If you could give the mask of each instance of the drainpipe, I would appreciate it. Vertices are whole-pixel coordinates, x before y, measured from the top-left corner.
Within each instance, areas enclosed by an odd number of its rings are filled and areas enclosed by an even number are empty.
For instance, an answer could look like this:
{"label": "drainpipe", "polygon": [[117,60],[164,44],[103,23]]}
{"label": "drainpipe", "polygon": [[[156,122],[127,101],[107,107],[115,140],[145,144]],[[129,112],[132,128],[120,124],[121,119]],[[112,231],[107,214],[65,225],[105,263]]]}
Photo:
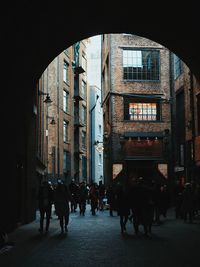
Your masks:
{"label": "drainpipe", "polygon": [[[170,178],[174,177],[175,157],[176,159],[175,155],[177,147],[176,146],[176,121],[175,117],[176,111],[176,100],[174,84],[174,68],[173,53],[171,52],[169,52],[169,69],[170,87],[170,103],[171,121],[171,127],[170,144],[169,150],[170,154],[169,161],[169,176],[171,176]],[[175,149],[172,149],[173,148]]]}
{"label": "drainpipe", "polygon": [[60,145],[59,134],[59,129],[60,131],[59,126],[60,128],[59,123],[59,116],[60,118],[59,113],[59,85],[60,81],[59,76],[60,71],[59,68],[59,55],[57,58],[57,177],[58,175],[57,179],[60,179],[60,150],[59,143]]}
{"label": "drainpipe", "polygon": [[192,151],[191,168],[191,177],[195,178],[194,177],[194,168],[195,164],[194,163],[195,147],[195,122],[194,105],[194,88],[193,79],[193,75],[190,70],[189,72],[190,82],[190,90],[189,88],[190,94],[190,104],[191,118],[191,122],[192,138]]}

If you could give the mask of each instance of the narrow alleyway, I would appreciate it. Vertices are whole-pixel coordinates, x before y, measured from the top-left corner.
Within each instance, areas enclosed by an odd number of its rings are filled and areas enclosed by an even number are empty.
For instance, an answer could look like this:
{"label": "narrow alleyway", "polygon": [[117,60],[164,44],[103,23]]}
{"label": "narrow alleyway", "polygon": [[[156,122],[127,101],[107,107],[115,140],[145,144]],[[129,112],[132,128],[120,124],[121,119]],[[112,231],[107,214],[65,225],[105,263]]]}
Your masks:
{"label": "narrow alleyway", "polygon": [[134,234],[132,225],[129,221],[127,224],[127,233],[123,235],[120,233],[119,218],[115,212],[114,217],[110,217],[108,211],[98,211],[96,216],[92,216],[90,212],[90,207],[88,204],[86,215],[81,217],[78,212],[70,214],[69,232],[66,234],[60,234],[59,222],[54,214],[52,219],[50,233],[42,236],[38,233],[38,227],[39,223],[38,219],[33,223],[20,227],[13,233],[9,235],[10,240],[17,242],[12,250],[0,255],[0,267],[7,267],[15,266],[20,267],[66,267],[86,267],[115,267],[124,267],[128,266],[143,267],[163,267],[167,266],[186,267],[190,266],[195,267],[200,266],[199,250],[200,244],[200,220],[196,219],[194,224],[184,223],[181,219],[175,220],[173,209],[170,211],[167,218],[162,218],[163,224],[159,226],[153,226],[152,232],[152,236],[148,239],[143,236],[142,231],[137,238]]}

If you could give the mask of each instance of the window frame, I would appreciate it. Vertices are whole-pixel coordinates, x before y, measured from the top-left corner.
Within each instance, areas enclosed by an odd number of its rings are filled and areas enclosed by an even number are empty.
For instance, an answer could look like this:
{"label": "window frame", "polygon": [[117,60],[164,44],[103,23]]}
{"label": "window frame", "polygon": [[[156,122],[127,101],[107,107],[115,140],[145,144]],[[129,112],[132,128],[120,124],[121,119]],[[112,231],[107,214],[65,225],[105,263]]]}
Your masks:
{"label": "window frame", "polygon": [[[160,100],[154,98],[150,98],[130,97],[124,97],[124,119],[125,121],[134,122],[160,122],[161,120],[161,104]],[[130,115],[129,110],[130,104],[135,104],[133,103],[140,104],[156,104],[156,114],[152,114],[146,113],[147,115],[156,116],[156,119],[130,119]],[[142,113],[141,116],[145,116],[146,115]]]}
{"label": "window frame", "polygon": [[63,120],[63,142],[66,143],[69,141],[69,121],[65,120]]}
{"label": "window frame", "polygon": [[70,112],[69,111],[69,92],[65,90],[63,90],[63,111],[66,113]]}
{"label": "window frame", "polygon": [[65,60],[64,59],[63,66],[63,81],[66,83],[70,82],[69,81],[69,63]]}
{"label": "window frame", "polygon": [[[160,82],[160,50],[158,49],[144,48],[124,48],[123,46],[122,57],[123,78],[125,82],[131,81],[130,82],[136,81],[151,82]],[[141,59],[140,65],[142,66],[139,70],[139,66],[133,67],[134,66],[126,67],[125,66],[125,62],[126,60],[128,65],[129,64],[130,64],[131,59],[133,64],[139,64],[137,60],[136,61],[137,57],[128,57],[128,53],[127,55],[127,59],[125,60],[125,53],[132,52],[136,52],[132,54],[138,55],[136,53],[140,51],[141,53]],[[152,61],[153,53],[158,55],[154,58],[154,62],[156,59],[156,63],[155,66],[156,70],[154,72],[152,62],[151,65],[150,71],[147,71],[148,66],[146,63],[144,66],[144,55],[142,55],[146,52],[149,52],[151,57],[148,59]],[[125,68],[127,68],[127,72],[125,74]],[[133,75],[138,76],[134,78]],[[155,78],[152,77],[156,76],[155,77]],[[134,70],[135,67],[135,72]]]}

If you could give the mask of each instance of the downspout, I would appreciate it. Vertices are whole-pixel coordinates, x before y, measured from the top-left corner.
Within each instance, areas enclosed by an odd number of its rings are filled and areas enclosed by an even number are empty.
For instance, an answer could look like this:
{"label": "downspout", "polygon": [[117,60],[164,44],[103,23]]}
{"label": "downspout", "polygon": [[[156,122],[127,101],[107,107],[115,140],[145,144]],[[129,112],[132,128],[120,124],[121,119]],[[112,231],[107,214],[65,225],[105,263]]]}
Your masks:
{"label": "downspout", "polygon": [[176,115],[175,117],[176,111],[176,100],[174,86],[174,70],[173,57],[173,53],[171,52],[169,52],[169,69],[170,87],[170,104],[171,122],[171,131],[170,140],[170,144],[169,151],[170,155],[169,159],[170,159],[169,165],[170,163],[169,175],[171,176],[170,178],[174,177],[175,158],[176,144],[175,139],[176,141],[175,135],[176,137],[176,119],[175,121]]}
{"label": "downspout", "polygon": [[191,122],[192,138],[192,148],[191,146],[192,151],[191,156],[192,154],[191,163],[191,177],[195,178],[194,177],[194,169],[195,163],[194,165],[195,156],[194,158],[195,152],[195,130],[196,132],[195,126],[195,122],[194,105],[194,88],[193,79],[193,75],[190,70],[189,72],[190,82],[190,90],[189,88],[190,94],[190,104],[191,118]]}
{"label": "downspout", "polygon": [[60,83],[59,74],[59,55],[57,58],[57,173],[58,177],[57,177],[59,180],[60,176],[60,151],[59,142],[60,144],[59,137],[59,81]]}
{"label": "downspout", "polygon": [[108,34],[110,35],[110,43],[109,52],[110,50],[109,57],[109,73],[110,79],[109,83],[110,87],[110,96],[108,102],[109,100],[110,115],[110,119],[111,119],[110,123],[111,127],[111,136],[109,144],[110,148],[109,146],[110,154],[109,152],[110,158],[109,164],[110,166],[110,179],[108,180],[112,181],[112,172],[113,156],[113,151],[112,147],[113,141],[113,101],[111,101],[112,94],[111,93],[113,92],[112,83],[112,69],[111,71],[112,63],[111,64],[112,56],[112,34]]}

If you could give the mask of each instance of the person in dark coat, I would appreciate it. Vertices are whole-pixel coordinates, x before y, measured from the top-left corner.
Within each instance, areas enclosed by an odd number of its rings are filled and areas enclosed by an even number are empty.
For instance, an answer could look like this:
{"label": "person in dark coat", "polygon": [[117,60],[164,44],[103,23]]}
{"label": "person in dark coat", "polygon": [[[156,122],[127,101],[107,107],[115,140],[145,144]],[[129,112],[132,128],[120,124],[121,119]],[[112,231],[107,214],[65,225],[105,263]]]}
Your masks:
{"label": "person in dark coat", "polygon": [[109,206],[109,212],[110,216],[113,216],[113,211],[115,204],[115,193],[112,185],[111,185],[107,188],[106,192],[107,202]]}
{"label": "person in dark coat", "polygon": [[61,229],[61,233],[63,233],[65,228],[65,232],[69,231],[68,230],[69,216],[69,202],[72,201],[73,201],[70,191],[67,185],[65,185],[62,181],[58,181],[58,184],[55,190],[55,210],[57,215],[59,219]]}
{"label": "person in dark coat", "polygon": [[43,182],[39,189],[38,196],[38,205],[40,213],[40,225],[39,232],[42,233],[43,233],[44,229],[44,220],[46,214],[46,225],[45,229],[46,233],[48,232],[50,223],[51,214],[52,206],[54,199],[54,192],[48,181],[43,181]]}
{"label": "person in dark coat", "polygon": [[92,183],[90,186],[89,193],[91,208],[92,215],[96,215],[96,212],[98,208],[99,195],[98,186],[96,183]]}
{"label": "person in dark coat", "polygon": [[84,181],[81,184],[80,182],[79,191],[79,195],[78,199],[79,205],[80,215],[83,215],[84,217],[86,208],[86,203],[88,196],[88,190]]}
{"label": "person in dark coat", "polygon": [[71,206],[71,212],[76,212],[77,207],[78,203],[78,201],[79,187],[76,183],[74,179],[72,179],[70,184],[69,185],[69,189],[72,197]]}
{"label": "person in dark coat", "polygon": [[144,233],[146,237],[147,236],[151,233],[151,229],[153,221],[154,206],[153,197],[153,193],[152,188],[148,185],[145,184],[143,177],[139,177],[133,185],[131,186],[129,195],[130,197],[130,204],[133,216],[133,224],[136,235],[139,233],[139,225],[143,225],[144,229]]}
{"label": "person in dark coat", "polygon": [[120,221],[121,233],[125,233],[123,232],[126,231],[126,224],[128,220],[128,216],[130,215],[130,205],[128,196],[127,191],[124,186],[120,185],[117,186],[116,197],[116,201],[117,213],[120,218]]}
{"label": "person in dark coat", "polygon": [[184,222],[187,222],[188,216],[189,218],[189,222],[191,223],[193,222],[193,218],[194,202],[194,197],[192,189],[191,183],[186,183],[185,185],[185,189],[183,190],[182,199],[182,209]]}

